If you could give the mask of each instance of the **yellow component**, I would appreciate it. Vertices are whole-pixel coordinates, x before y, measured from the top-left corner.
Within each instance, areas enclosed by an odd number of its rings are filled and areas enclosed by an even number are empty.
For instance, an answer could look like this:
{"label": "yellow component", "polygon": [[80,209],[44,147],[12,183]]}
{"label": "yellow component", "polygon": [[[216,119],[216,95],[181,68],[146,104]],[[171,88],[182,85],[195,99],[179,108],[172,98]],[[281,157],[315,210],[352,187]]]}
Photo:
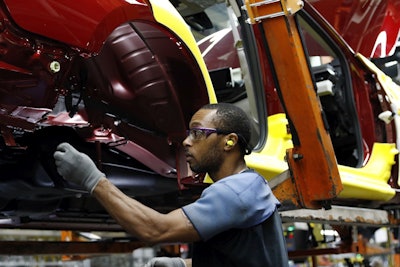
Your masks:
{"label": "yellow component", "polygon": [[150,1],[156,21],[165,26],[178,35],[179,37],[190,50],[198,63],[204,77],[206,84],[208,92],[209,98],[210,103],[216,103],[217,100],[209,74],[203,58],[200,51],[195,39],[189,27],[181,16],[178,12],[169,1],[160,1],[150,0]]}
{"label": "yellow component", "polygon": [[339,169],[344,188],[338,196],[342,198],[357,198],[373,200],[382,200],[386,201],[391,199],[395,194],[395,192],[387,183],[390,177],[392,165],[395,164],[394,156],[400,152],[396,149],[395,144],[385,143],[375,143],[372,150],[371,156],[366,165],[361,168],[353,168],[346,166],[339,165]]}
{"label": "yellow component", "polygon": [[291,136],[288,132],[288,122],[285,114],[283,113],[268,116],[268,132],[267,143],[261,152],[253,152],[245,158],[248,166],[256,170],[264,177],[268,180],[288,169],[287,161],[285,161],[286,149],[293,147]]}
{"label": "yellow component", "polygon": [[[340,165],[338,166],[343,187],[338,197],[341,198],[348,198],[387,201],[395,195],[395,190],[390,187],[387,182],[390,177],[392,165],[395,164],[395,156],[400,152],[396,149],[395,144],[389,143],[375,143],[372,150],[371,156],[366,165],[360,168],[356,168]],[[288,169],[288,166],[285,160],[285,154],[287,149],[292,147],[291,136],[288,132],[287,128],[288,124],[285,114],[276,114],[268,117],[268,137],[266,145],[261,152],[254,152],[246,157],[246,162],[249,167],[256,170],[268,180]]]}

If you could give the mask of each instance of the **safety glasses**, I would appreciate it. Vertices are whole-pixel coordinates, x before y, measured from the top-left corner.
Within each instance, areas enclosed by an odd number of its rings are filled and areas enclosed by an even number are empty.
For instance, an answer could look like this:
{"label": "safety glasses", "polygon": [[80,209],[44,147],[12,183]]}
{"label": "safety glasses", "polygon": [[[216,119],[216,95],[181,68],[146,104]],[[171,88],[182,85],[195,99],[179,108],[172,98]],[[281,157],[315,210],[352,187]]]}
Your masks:
{"label": "safety glasses", "polygon": [[187,130],[187,136],[193,140],[195,140],[196,141],[205,139],[210,135],[214,133],[219,134],[228,134],[228,132],[213,128],[194,127]]}

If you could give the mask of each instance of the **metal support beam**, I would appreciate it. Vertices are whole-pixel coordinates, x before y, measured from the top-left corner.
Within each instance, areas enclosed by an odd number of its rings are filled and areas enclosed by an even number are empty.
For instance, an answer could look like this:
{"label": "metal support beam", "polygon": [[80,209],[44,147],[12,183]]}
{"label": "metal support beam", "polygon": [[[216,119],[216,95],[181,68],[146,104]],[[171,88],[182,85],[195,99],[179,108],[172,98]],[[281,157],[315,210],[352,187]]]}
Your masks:
{"label": "metal support beam", "polygon": [[151,245],[143,242],[135,241],[110,241],[88,242],[74,242],[52,241],[0,241],[0,255],[76,255],[99,254],[131,253],[134,250],[141,247],[151,246]]}
{"label": "metal support beam", "polygon": [[[301,250],[289,251],[288,254],[290,259],[303,258],[309,256],[327,255],[338,254],[343,254],[347,253],[354,254],[361,254],[357,251],[349,250],[339,247],[338,247],[333,248],[310,249]],[[364,257],[368,257],[386,255],[393,254],[393,250],[385,248],[387,249],[383,249],[378,253],[362,253]]]}
{"label": "metal support beam", "polygon": [[323,209],[319,209],[315,210],[311,209],[301,209],[285,211],[280,212],[283,222],[309,222],[347,225],[374,226],[378,226],[385,227],[396,226],[396,224],[391,222],[388,211],[354,207],[332,206],[332,209],[327,210]]}

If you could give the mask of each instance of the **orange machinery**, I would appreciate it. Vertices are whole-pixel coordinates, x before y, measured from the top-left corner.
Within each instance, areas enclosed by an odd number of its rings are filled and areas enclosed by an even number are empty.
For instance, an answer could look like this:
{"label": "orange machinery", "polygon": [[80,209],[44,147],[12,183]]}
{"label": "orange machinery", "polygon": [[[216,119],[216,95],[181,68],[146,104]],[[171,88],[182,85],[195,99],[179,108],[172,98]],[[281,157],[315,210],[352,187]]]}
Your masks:
{"label": "orange machinery", "polygon": [[286,205],[307,208],[329,208],[329,200],[337,196],[342,189],[342,185],[332,144],[329,134],[325,127],[322,115],[322,110],[314,86],[294,19],[292,15],[302,7],[302,2],[293,0],[281,1],[268,1],[247,0],[246,5],[250,23],[261,23],[267,40],[276,74],[278,78],[279,88],[286,114],[291,122],[291,130],[293,137],[293,148],[287,150],[286,160],[289,166],[289,170],[270,182],[276,196]]}

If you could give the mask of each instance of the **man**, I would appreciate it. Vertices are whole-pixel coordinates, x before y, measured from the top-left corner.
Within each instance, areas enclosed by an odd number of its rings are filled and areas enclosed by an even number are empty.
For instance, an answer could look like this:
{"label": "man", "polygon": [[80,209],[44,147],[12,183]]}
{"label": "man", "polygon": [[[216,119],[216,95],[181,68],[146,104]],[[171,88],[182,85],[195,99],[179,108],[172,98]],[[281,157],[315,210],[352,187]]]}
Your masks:
{"label": "man", "polygon": [[[279,204],[264,178],[246,167],[244,156],[252,151],[248,144],[250,137],[250,122],[245,112],[231,104],[221,103],[206,105],[196,112],[191,119],[187,138],[182,142],[185,148],[187,161],[194,173],[208,173],[214,183],[204,190],[201,196],[197,201],[166,214],[162,214],[125,195],[107,180],[87,155],[80,153],[67,143],[60,144],[54,155],[58,171],[65,179],[82,185],[99,201],[116,221],[128,232],[141,240],[154,243],[171,242],[194,242],[192,262],[194,267],[233,266],[248,267],[257,266],[288,267],[288,258],[279,215],[277,211]],[[186,266],[180,258],[155,258],[149,266]]]}

